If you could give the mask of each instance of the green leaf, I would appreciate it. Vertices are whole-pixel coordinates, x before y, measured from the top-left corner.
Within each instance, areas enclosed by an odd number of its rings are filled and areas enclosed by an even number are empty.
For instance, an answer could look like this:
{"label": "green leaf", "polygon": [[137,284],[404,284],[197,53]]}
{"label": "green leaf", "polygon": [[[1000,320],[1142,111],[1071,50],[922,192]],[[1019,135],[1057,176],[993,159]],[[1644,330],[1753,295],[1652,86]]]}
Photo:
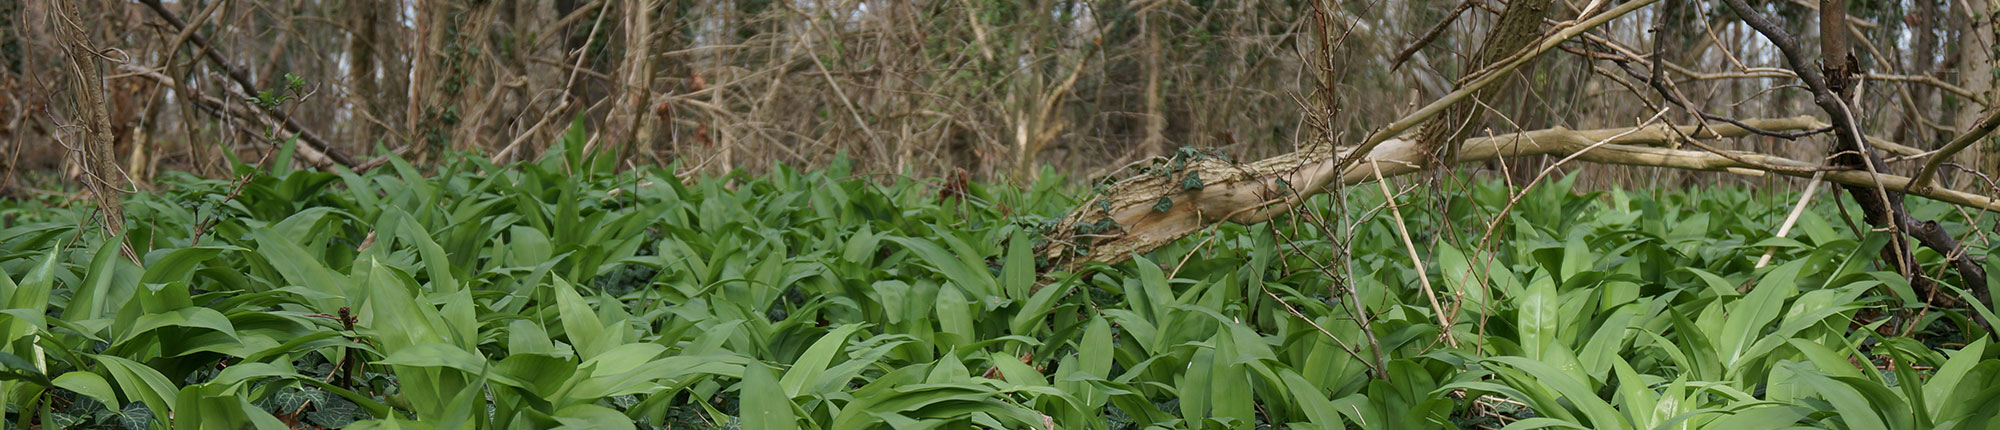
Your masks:
{"label": "green leaf", "polygon": [[935,305],[939,334],[944,335],[938,347],[942,351],[969,346],[977,337],[972,319],[975,309],[960,290],[949,284],[938,288]]}
{"label": "green leaf", "polygon": [[1560,311],[1554,282],[1543,277],[1529,283],[1526,296],[1519,298],[1518,311],[1519,342],[1527,358],[1538,360],[1545,356],[1545,352],[1558,338],[1557,330],[1560,325]]}
{"label": "green leaf", "polygon": [[793,403],[770,368],[762,363],[754,361],[744,368],[744,377],[740,391],[744,428],[767,429],[778,430],[797,429],[797,417],[793,411]]}
{"label": "green leaf", "polygon": [[1005,262],[1002,271],[1001,283],[1006,296],[1011,299],[1018,300],[1029,297],[1036,280],[1036,266],[1034,260],[1034,255],[1026,232],[1022,230],[1015,230],[1009,240]]}
{"label": "green leaf", "polygon": [[564,281],[560,276],[553,281],[553,291],[556,297],[561,323],[568,339],[576,348],[579,358],[589,359],[609,349],[611,345],[607,344],[605,340],[606,327],[585,301],[568,282]]}
{"label": "green leaf", "polygon": [[1071,282],[1059,282],[1044,286],[1025,302],[1021,308],[1010,317],[1009,326],[1011,332],[1017,335],[1032,336],[1037,335],[1042,322],[1060,302],[1063,297],[1075,289],[1076,284]]}
{"label": "green leaf", "polygon": [[579,404],[569,406],[557,411],[552,417],[561,424],[560,429],[600,429],[615,430],[636,429],[633,419],[613,409],[595,404]]}
{"label": "green leaf", "polygon": [[[1552,389],[1551,394],[1567,400],[1568,404],[1580,410],[1589,421],[1590,425],[1596,428],[1615,428],[1632,426],[1610,404],[1602,400],[1586,382],[1578,377],[1583,375],[1563,371],[1548,364],[1519,357],[1495,357],[1488,360],[1522,371],[1528,378]],[[1538,405],[1540,412],[1548,412],[1547,409],[1561,407],[1555,403]]]}
{"label": "green leaf", "polygon": [[328,299],[309,300],[318,313],[334,313],[341,306],[349,306],[343,297],[348,297],[347,286],[350,282],[347,278],[330,270],[290,239],[280,236],[269,229],[259,229],[252,233],[258,245],[256,252],[283,275],[286,281],[321,294]]}
{"label": "green leaf", "polygon": [[455,369],[470,374],[479,374],[485,372],[486,362],[484,357],[453,346],[436,343],[423,343],[400,349],[377,363],[395,366],[400,366]]}
{"label": "green leaf", "polygon": [[900,237],[889,237],[888,240],[901,244],[951,282],[968,291],[977,294],[983,291],[989,291],[997,282],[989,272],[981,265],[968,264],[967,260],[977,261],[981,256],[973,255],[961,257],[929,241]]}
{"label": "green leaf", "polygon": [[1952,354],[1923,385],[1923,397],[1929,401],[1925,405],[1930,416],[1937,417],[1942,413],[1942,409],[1953,392],[1959,389],[1965,378],[1975,365],[1979,364],[1989,343],[1989,339],[1982,337]]}
{"label": "green leaf", "polygon": [[1814,369],[1799,367],[1800,371],[1795,373],[1799,380],[1811,387],[1832,405],[1847,428],[1858,430],[1887,430],[1887,426],[1876,412],[1884,409],[1888,406],[1872,403],[1853,387],[1830,378]]}
{"label": "green leaf", "polygon": [[103,317],[111,307],[107,300],[115,294],[114,289],[125,289],[128,295],[132,284],[129,277],[120,282],[116,280],[121,268],[129,267],[129,262],[118,255],[123,236],[101,242],[86,271],[84,283],[72,293],[72,297],[68,305],[62,310],[62,319],[72,321],[83,321]]}
{"label": "green leaf", "polygon": [[127,398],[134,398],[143,403],[156,414],[164,414],[171,410],[171,400],[177,398],[178,389],[160,373],[139,363],[115,356],[99,355],[90,355],[92,359],[98,361],[117,384],[120,392]]}
{"label": "green leaf", "polygon": [[1285,387],[1307,417],[1308,422],[1322,429],[1343,429],[1347,427],[1339,415],[1337,409],[1322,390],[1290,368],[1280,368],[1278,372]]}
{"label": "green leaf", "polygon": [[238,337],[232,323],[222,314],[212,309],[195,307],[191,307],[170,311],[139,316],[131,326],[112,334],[115,338],[114,345],[122,344],[141,334],[165,327],[182,327],[212,330],[234,339]]}
{"label": "green leaf", "polygon": [[1198,172],[1194,171],[1190,171],[1187,175],[1181,182],[1182,190],[1194,190],[1203,188],[1204,184]]}
{"label": "green leaf", "polygon": [[95,400],[114,410],[119,409],[123,407],[111,385],[103,377],[89,371],[71,371],[63,374],[54,379],[53,385],[62,388],[78,393]]}
{"label": "green leaf", "polygon": [[1797,260],[1782,265],[1765,274],[1749,294],[1729,306],[1729,317],[1724,324],[1717,343],[1719,357],[1726,368],[1737,368],[1751,344],[1757,341],[1765,331],[1767,326],[1781,314],[1786,300],[1796,294],[1797,286],[1794,281],[1809,260]]}
{"label": "green leaf", "polygon": [[800,357],[784,375],[780,383],[786,398],[793,398],[807,393],[802,392],[809,382],[817,385],[835,355],[846,343],[846,339],[866,326],[861,324],[846,324],[823,336],[810,347]]}

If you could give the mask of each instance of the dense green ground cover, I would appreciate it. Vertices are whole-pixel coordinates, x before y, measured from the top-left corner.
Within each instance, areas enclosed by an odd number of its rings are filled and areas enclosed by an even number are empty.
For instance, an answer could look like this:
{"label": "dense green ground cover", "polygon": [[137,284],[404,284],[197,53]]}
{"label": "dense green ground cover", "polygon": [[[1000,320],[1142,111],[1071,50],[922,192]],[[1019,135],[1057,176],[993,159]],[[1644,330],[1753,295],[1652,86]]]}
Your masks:
{"label": "dense green ground cover", "polygon": [[[941,200],[937,184],[828,170],[681,182],[660,169],[614,174],[558,157],[542,164],[501,167],[458,161],[425,178],[403,163],[366,175],[273,171],[243,184],[177,176],[162,191],[129,198],[130,236],[145,265],[132,264],[87,226],[88,210],[35,201],[0,202],[0,378],[9,424],[50,428],[375,428],[1047,428],[1439,428],[1488,426],[1602,428],[1981,428],[2000,412],[2000,352],[1958,311],[1925,308],[1905,281],[1873,264],[1882,236],[1859,240],[1824,200],[1788,239],[1770,239],[1792,198],[1734,189],[1574,194],[1561,181],[1531,191],[1499,224],[1497,252],[1468,255],[1448,248],[1425,268],[1453,325],[1448,342],[1389,216],[1366,217],[1351,233],[1353,283],[1338,283],[1317,265],[1333,256],[1328,234],[1304,222],[1224,227],[1129,263],[1038,278],[1030,250],[1044,221],[1076,203],[1053,179],[1027,190],[974,184],[969,198]],[[1411,226],[1456,225],[1476,235],[1509,198],[1503,185],[1487,184],[1461,196],[1449,223],[1415,205],[1402,208]],[[1362,335],[1343,287],[1358,288],[1380,350]],[[1920,217],[1964,220],[1948,207],[1918,203]],[[1356,192],[1351,219],[1381,201]],[[1752,269],[1767,246],[1779,250],[1773,265]],[[1941,256],[1918,254],[1934,269]],[[1319,217],[1341,218],[1320,203]]]}

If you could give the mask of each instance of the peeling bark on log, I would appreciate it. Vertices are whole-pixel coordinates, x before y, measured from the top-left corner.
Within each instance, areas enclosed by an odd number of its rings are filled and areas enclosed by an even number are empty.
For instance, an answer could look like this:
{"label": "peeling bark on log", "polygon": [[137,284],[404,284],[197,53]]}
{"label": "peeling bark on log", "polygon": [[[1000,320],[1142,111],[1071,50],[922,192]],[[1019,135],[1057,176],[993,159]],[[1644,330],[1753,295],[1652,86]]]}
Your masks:
{"label": "peeling bark on log", "polygon": [[[1117,183],[1064,218],[1049,233],[1049,243],[1039,252],[1061,270],[1089,262],[1119,263],[1136,254],[1148,252],[1220,222],[1252,224],[1273,219],[1307,197],[1290,188],[1329,171],[1352,149],[1337,152],[1303,151],[1240,165],[1216,159],[1188,160],[1179,172],[1140,175]],[[1692,170],[1764,175],[1759,165],[1793,169],[1814,169],[1818,164],[1744,151],[1730,154],[1752,165],[1708,152],[1664,148],[1684,134],[1704,140],[1747,136],[1752,132],[1738,126],[1718,125],[1697,135],[1697,126],[1678,126],[1679,134],[1661,124],[1648,127],[1588,130],[1550,129],[1466,140],[1461,143],[1460,161],[1473,162],[1499,157],[1573,154],[1601,141],[1609,141],[1578,156],[1581,160],[1607,164],[1664,167]],[[1431,155],[1412,140],[1393,139],[1375,147],[1363,161],[1339,173],[1340,182],[1346,186],[1372,181],[1378,167],[1385,178],[1419,172]],[[2000,211],[2000,199],[1939,188],[1912,194],[1963,206]],[[1818,129],[1826,125],[1810,116],[1793,118],[1745,120],[1749,126],[1775,131]],[[1865,171],[1839,170],[1824,172],[1825,180],[1843,185],[1872,186],[1878,179]],[[1883,174],[1879,179],[1885,189],[1904,192],[1910,178]],[[1187,189],[1183,183],[1191,173],[1203,183],[1199,188]],[[1106,231],[1094,231],[1108,219],[1117,225]],[[1155,210],[1164,197],[1171,205],[1165,212]],[[1791,176],[1810,177],[1810,173],[1768,171]]]}

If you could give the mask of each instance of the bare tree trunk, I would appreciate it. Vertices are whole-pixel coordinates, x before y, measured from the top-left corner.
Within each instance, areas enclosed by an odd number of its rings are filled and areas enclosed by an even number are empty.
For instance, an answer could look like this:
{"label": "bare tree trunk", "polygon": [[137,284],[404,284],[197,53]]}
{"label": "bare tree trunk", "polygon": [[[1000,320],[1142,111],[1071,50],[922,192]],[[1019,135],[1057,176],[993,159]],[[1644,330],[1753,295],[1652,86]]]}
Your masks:
{"label": "bare tree trunk", "polygon": [[[1035,179],[1040,153],[1065,132],[1071,124],[1061,113],[1079,78],[1091,63],[1091,59],[1102,46],[1102,38],[1087,41],[1088,47],[1079,47],[1074,65],[1066,70],[1058,71],[1064,76],[1054,76],[1032,73],[1031,84],[1019,86],[1015,93],[1026,92],[1025,96],[1012,93],[1008,96],[1019,111],[1014,112],[1015,165],[1012,179],[1018,183],[1032,183]],[[1022,34],[1016,42],[1024,46],[1043,42],[1033,39],[1033,34]],[[1055,55],[1051,61],[1062,62],[1062,55]],[[1054,34],[1045,37],[1060,39],[1064,35]],[[1048,27],[1059,28],[1064,24],[1059,22]],[[1053,52],[1063,52],[1060,47]],[[1099,28],[1100,33],[1107,28]]]}
{"label": "bare tree trunk", "polygon": [[353,0],[354,4],[347,8],[346,27],[350,31],[347,46],[347,61],[350,107],[353,113],[349,123],[350,151],[357,151],[364,154],[369,153],[374,143],[374,123],[368,119],[375,112],[371,102],[377,98],[379,86],[374,65],[380,9],[387,6],[380,0]]}
{"label": "bare tree trunk", "polygon": [[608,118],[605,134],[608,138],[599,144],[619,145],[628,150],[638,148],[641,127],[645,123],[647,110],[652,98],[650,83],[653,69],[651,42],[652,22],[650,15],[657,6],[652,0],[622,0],[623,20],[621,27],[625,34],[625,56],[618,70],[618,102]]}
{"label": "bare tree trunk", "polygon": [[412,140],[413,149],[407,154],[413,162],[422,165],[427,161],[435,149],[444,144],[442,134],[425,124],[434,120],[428,112],[433,99],[439,98],[432,89],[439,67],[435,59],[442,44],[442,32],[440,28],[444,25],[443,0],[437,1],[418,1],[415,7],[416,15],[411,63],[411,69],[406,117],[409,123],[405,132]]}
{"label": "bare tree trunk", "polygon": [[[114,159],[115,155],[111,147],[114,136],[105,95],[103,74],[98,64],[98,50],[79,18],[77,2],[61,2],[51,13],[71,73],[68,77],[73,113],[81,118],[83,132],[73,148],[75,159],[81,169],[79,179],[91,193],[99,206],[101,224],[107,238],[120,238],[125,230],[121,199],[126,187],[125,177]],[[128,243],[120,243],[121,253],[136,264],[141,262]]]}
{"label": "bare tree trunk", "polygon": [[492,79],[482,79],[487,50],[487,29],[492,21],[495,2],[487,1],[468,5],[444,0],[417,1],[417,47],[414,51],[408,117],[411,122],[408,132],[413,146],[410,157],[421,165],[447,149],[470,150],[474,144],[472,128],[481,124],[477,119],[487,107],[487,101],[496,96],[501,85]]}
{"label": "bare tree trunk", "polygon": [[[1961,0],[1967,3],[1951,9],[1958,15],[1958,85],[1971,93],[1983,96],[1987,100],[1995,100],[1995,58],[1996,38],[2000,36],[1990,18],[1994,12],[2000,11],[2000,4],[1992,0]],[[2000,174],[2000,144],[1989,138],[1981,151],[1961,151],[1954,161],[1975,169],[1982,169],[1990,175]],[[1977,103],[1966,101],[1953,113],[1954,123],[1961,133],[1971,130],[1982,113]],[[1938,179],[1947,179],[1957,176],[1951,169],[1941,169]],[[1970,11],[1981,16],[1963,16]],[[1947,180],[1944,184],[1954,184]]]}
{"label": "bare tree trunk", "polygon": [[[1540,37],[1542,22],[1554,0],[1516,0],[1509,4],[1463,73],[1461,80],[1474,76],[1523,50]],[[1426,124],[1419,138],[1420,145],[1425,151],[1438,154],[1438,165],[1448,168],[1457,163],[1457,143],[1473,132],[1478,124],[1482,124],[1486,108],[1498,94],[1506,91],[1507,86],[1504,82],[1474,95],[1475,103],[1457,103],[1445,113],[1436,117]]]}
{"label": "bare tree trunk", "polygon": [[[1909,29],[1915,36],[1914,48],[1904,63],[1904,70],[1911,75],[1932,76],[1936,69],[1936,54],[1938,18],[1936,14],[1937,0],[1914,0],[1915,6],[1908,15]],[[1936,91],[1929,85],[1911,83],[1903,84],[1909,95],[1909,106],[1902,110],[1902,116],[1891,139],[1899,141],[1922,143],[1933,141],[1936,134],[1924,124],[1924,112],[1931,111],[1931,100]]]}

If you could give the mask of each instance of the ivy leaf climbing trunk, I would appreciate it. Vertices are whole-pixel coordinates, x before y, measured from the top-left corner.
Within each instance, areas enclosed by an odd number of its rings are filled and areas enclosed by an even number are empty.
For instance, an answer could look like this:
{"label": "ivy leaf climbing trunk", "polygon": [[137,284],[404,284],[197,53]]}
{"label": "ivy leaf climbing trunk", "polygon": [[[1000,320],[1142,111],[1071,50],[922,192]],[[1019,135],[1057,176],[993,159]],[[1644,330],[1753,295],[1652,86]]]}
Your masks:
{"label": "ivy leaf climbing trunk", "polygon": [[482,118],[505,86],[490,74],[491,67],[482,66],[492,57],[493,48],[488,35],[495,18],[496,1],[457,2],[440,0],[417,2],[417,52],[411,75],[407,117],[410,121],[409,134],[413,148],[406,157],[423,166],[447,149],[468,150],[482,146],[474,139]]}

